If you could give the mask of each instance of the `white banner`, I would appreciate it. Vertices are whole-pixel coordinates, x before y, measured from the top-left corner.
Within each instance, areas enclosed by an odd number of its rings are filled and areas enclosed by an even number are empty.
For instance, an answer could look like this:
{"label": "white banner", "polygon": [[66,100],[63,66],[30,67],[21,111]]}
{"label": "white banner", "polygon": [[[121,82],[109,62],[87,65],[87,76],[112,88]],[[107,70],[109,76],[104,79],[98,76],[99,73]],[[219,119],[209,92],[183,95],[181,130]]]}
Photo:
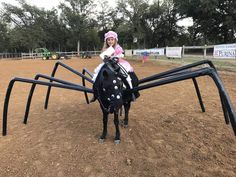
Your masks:
{"label": "white banner", "polygon": [[214,50],[213,54],[214,58],[236,58],[236,43],[232,44],[228,44],[216,45],[214,46]]}
{"label": "white banner", "polygon": [[125,56],[132,56],[132,50],[125,50]]}
{"label": "white banner", "polygon": [[166,55],[167,57],[176,58],[181,58],[182,56],[182,47],[166,47]]}
{"label": "white banner", "polygon": [[154,48],[150,49],[141,49],[133,50],[133,55],[143,55],[144,52],[146,52],[149,54],[147,55],[157,56],[164,55],[164,48]]}

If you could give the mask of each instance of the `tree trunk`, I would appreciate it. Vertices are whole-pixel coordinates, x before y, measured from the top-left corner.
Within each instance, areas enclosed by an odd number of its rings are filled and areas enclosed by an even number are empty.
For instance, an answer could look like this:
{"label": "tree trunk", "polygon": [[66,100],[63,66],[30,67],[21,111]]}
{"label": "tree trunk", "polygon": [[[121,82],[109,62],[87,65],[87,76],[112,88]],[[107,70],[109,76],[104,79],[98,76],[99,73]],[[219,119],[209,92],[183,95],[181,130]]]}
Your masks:
{"label": "tree trunk", "polygon": [[77,48],[77,53],[79,56],[80,52],[80,41],[78,39]]}

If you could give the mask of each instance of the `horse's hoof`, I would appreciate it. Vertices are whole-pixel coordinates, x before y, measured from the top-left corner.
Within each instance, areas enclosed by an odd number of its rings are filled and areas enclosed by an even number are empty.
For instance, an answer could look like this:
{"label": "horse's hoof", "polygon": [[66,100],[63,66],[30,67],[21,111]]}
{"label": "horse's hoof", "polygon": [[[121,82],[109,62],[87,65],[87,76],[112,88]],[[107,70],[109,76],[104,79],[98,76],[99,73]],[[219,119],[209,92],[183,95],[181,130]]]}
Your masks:
{"label": "horse's hoof", "polygon": [[100,137],[99,142],[101,144],[105,143],[104,142],[104,139],[101,139]]}
{"label": "horse's hoof", "polygon": [[114,143],[117,144],[115,145],[120,144],[121,140],[115,140]]}

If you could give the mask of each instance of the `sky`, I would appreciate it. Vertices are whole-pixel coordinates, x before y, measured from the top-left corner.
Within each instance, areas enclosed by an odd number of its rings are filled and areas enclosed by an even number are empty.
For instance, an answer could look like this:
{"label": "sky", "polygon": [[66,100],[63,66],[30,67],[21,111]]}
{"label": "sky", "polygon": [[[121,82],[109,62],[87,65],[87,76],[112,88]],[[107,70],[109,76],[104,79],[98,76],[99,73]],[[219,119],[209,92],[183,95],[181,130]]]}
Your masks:
{"label": "sky", "polygon": [[[59,6],[60,1],[64,1],[62,0],[27,0],[25,1],[31,5],[34,5],[38,7],[42,7],[48,10],[52,9],[52,8],[57,6],[58,4]],[[0,3],[4,2],[7,3],[15,5],[19,4],[16,2],[18,1],[13,0],[0,0]],[[0,7],[2,6],[1,4]]]}
{"label": "sky", "polygon": [[[51,8],[56,7],[61,3],[59,2],[64,2],[64,0],[26,0],[26,2],[32,5],[34,5],[38,7],[42,7],[48,10],[53,9]],[[0,3],[4,2],[7,3],[11,4],[16,5],[18,4],[16,0],[0,0]],[[115,5],[114,1],[108,0],[109,6],[114,7],[114,3]],[[1,8],[1,3],[0,6]],[[98,1],[100,0],[96,0]]]}
{"label": "sky", "polygon": [[[48,10],[53,9],[51,8],[56,7],[61,3],[59,2],[64,2],[64,0],[26,0],[26,2],[32,5],[36,5],[35,6],[44,8]],[[192,26],[193,23],[191,18],[186,19],[182,20],[177,23],[179,26],[183,26],[187,27],[188,26]],[[8,3],[11,4],[16,5],[18,4],[16,0],[0,0],[0,9],[2,6],[2,2]],[[114,7],[115,7],[115,5],[114,0],[112,1],[113,0],[108,0],[109,6]],[[98,1],[100,0],[95,0]]]}

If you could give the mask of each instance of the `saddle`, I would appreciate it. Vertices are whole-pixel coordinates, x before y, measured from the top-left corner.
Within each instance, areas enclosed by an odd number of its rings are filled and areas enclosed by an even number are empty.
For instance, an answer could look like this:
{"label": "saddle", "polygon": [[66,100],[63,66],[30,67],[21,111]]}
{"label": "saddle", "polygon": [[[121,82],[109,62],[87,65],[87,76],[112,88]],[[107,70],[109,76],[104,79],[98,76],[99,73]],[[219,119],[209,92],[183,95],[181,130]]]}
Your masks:
{"label": "saddle", "polygon": [[[138,86],[139,80],[138,82],[138,78],[134,72],[130,72],[128,73],[125,68],[121,65],[119,63],[119,58],[117,57],[109,57],[105,56],[104,58],[104,62],[112,72],[116,73],[114,74],[121,78],[126,87],[126,89],[130,87],[126,79],[128,76],[129,74],[130,78],[131,76],[132,82],[133,87]],[[140,95],[141,94],[137,91],[136,91],[133,93],[134,95],[132,99],[133,100],[137,99]]]}
{"label": "saddle", "polygon": [[104,60],[104,62],[112,72],[116,74],[116,75],[122,79],[126,78],[128,77],[128,73],[123,66],[119,64],[119,58],[117,57],[111,57],[105,56],[103,62]]}
{"label": "saddle", "polygon": [[[125,90],[130,87],[126,79],[129,75],[131,77],[133,86],[138,86],[138,79],[135,73],[133,72],[128,73],[123,66],[119,64],[119,58],[117,57],[110,57],[104,56],[104,58],[103,60],[105,64],[110,71],[110,72],[114,73],[115,76],[120,78],[124,84],[125,85],[124,90]],[[98,95],[99,82],[98,80],[100,73],[99,73],[96,80],[95,81],[93,85],[94,94],[94,98],[89,102],[93,102],[97,99]],[[134,100],[140,96],[140,94],[136,91],[137,92],[134,92],[134,99],[131,100]],[[127,92],[123,94],[128,98],[130,94],[132,96],[133,94],[131,94]]]}

